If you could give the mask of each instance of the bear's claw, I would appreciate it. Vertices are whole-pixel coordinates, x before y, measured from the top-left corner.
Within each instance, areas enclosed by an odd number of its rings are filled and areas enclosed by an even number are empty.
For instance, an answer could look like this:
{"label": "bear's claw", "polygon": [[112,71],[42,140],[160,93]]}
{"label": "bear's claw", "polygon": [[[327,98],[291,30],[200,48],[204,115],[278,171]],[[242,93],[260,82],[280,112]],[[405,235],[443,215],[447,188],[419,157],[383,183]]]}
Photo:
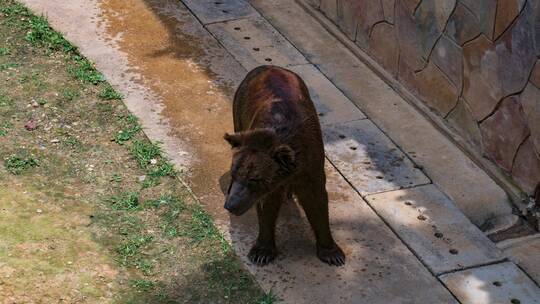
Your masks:
{"label": "bear's claw", "polygon": [[256,245],[250,250],[250,251],[248,255],[249,260],[253,263],[259,266],[263,266],[269,264],[276,257],[277,253],[275,249],[276,248],[272,248],[260,247]]}
{"label": "bear's claw", "polygon": [[341,249],[336,245],[335,244],[332,248],[329,249],[318,246],[317,251],[317,255],[321,261],[322,261],[330,265],[337,266],[343,266],[345,263],[345,255]]}

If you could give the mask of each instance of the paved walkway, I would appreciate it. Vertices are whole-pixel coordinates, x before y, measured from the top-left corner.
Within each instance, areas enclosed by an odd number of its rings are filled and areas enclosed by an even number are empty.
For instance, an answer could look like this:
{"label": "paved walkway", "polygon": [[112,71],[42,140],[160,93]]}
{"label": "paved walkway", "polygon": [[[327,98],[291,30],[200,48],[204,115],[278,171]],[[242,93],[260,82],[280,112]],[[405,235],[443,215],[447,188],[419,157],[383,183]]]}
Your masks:
{"label": "paved walkway", "polygon": [[[23,0],[34,10],[46,14],[54,27],[62,32],[82,50],[120,91],[126,93],[126,105],[141,119],[149,138],[163,142],[165,150],[179,167],[184,168],[194,191],[215,218],[221,230],[229,239],[248,269],[266,290],[272,290],[288,303],[540,303],[540,288],[526,273],[503,254],[462,212],[478,224],[493,216],[507,214],[509,209],[504,192],[408,104],[293,1],[254,0],[251,4],[238,0],[107,0]],[[231,101],[234,89],[248,70],[260,64],[274,64],[289,67],[305,79],[312,94],[322,122],[328,161],[327,168],[332,227],[336,238],[347,254],[347,266],[339,268],[325,266],[315,257],[313,237],[301,210],[293,204],[284,209],[278,225],[278,244],[281,254],[275,263],[262,268],[252,266],[245,256],[255,237],[256,223],[254,211],[241,218],[231,217],[222,209],[224,188],[230,159],[229,149],[222,139],[223,132],[232,130]],[[498,207],[488,212],[488,202]]]}

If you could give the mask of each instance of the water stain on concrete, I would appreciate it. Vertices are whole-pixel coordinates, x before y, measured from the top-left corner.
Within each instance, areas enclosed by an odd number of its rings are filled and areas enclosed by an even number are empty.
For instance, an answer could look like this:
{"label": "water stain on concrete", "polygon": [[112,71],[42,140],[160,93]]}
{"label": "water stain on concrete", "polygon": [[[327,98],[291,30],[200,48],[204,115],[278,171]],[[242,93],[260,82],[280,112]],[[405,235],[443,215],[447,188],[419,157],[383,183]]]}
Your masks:
{"label": "water stain on concrete", "polygon": [[[169,123],[175,136],[181,138],[193,148],[198,159],[205,162],[195,162],[190,168],[189,176],[197,193],[221,193],[218,181],[208,177],[220,176],[227,171],[229,162],[229,149],[222,138],[223,133],[232,130],[231,103],[235,88],[245,72],[213,39],[196,21],[179,1],[157,0],[111,0],[99,2],[100,14],[98,23],[106,30],[108,36],[117,37],[116,43],[120,50],[126,54],[129,61],[141,76],[140,81],[157,95],[164,107],[161,114]],[[215,206],[221,208],[221,197],[220,203]]]}

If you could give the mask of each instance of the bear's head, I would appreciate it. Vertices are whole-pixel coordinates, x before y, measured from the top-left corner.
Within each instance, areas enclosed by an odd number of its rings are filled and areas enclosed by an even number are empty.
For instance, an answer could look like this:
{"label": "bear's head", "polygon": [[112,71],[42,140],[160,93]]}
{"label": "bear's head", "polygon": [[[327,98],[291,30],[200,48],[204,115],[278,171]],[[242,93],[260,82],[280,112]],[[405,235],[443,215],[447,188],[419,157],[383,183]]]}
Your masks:
{"label": "bear's head", "polygon": [[296,164],[295,153],[289,145],[281,143],[280,139],[273,129],[256,129],[232,134],[225,134],[224,139],[229,142],[233,150],[231,173],[231,183],[229,187],[224,208],[236,215],[240,215],[249,210],[254,203],[258,201],[284,183],[289,177],[295,173],[297,165]]}

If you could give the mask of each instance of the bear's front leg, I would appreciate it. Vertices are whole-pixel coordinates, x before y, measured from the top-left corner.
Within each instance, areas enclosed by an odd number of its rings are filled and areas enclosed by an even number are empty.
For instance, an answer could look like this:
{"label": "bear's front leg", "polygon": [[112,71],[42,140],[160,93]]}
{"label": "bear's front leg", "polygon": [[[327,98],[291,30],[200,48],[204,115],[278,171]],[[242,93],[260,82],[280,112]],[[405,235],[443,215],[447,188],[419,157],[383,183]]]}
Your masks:
{"label": "bear's front leg", "polygon": [[284,199],[286,199],[286,193],[280,189],[267,196],[263,201],[257,204],[257,213],[259,225],[259,234],[255,245],[251,249],[248,255],[249,260],[258,266],[263,266],[271,262],[277,255],[277,251],[275,243],[275,226],[279,211]]}

